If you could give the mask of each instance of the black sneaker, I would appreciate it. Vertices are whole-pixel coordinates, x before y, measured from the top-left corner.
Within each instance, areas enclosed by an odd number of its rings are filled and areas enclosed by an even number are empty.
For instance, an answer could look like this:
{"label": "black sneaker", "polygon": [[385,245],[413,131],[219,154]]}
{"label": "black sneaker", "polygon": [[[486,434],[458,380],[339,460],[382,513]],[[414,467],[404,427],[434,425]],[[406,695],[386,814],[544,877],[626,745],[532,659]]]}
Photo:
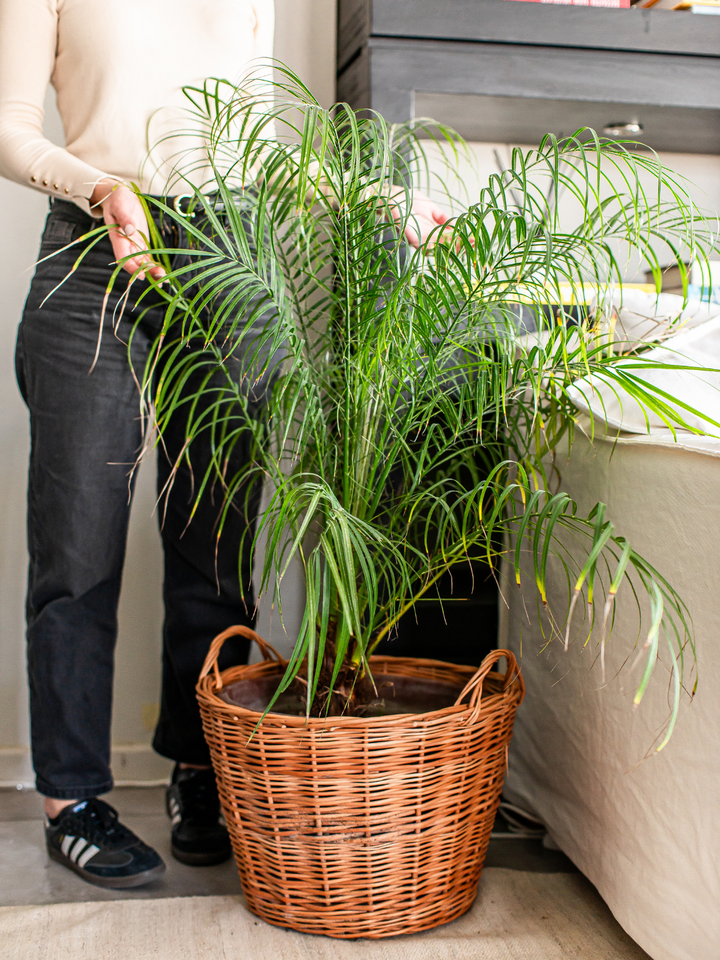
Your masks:
{"label": "black sneaker", "polygon": [[97,797],[67,807],[55,818],[46,820],[45,832],[47,848],[50,858],[68,867],[88,882],[107,888],[130,888],[151,882],[163,874],[166,868],[164,862],[156,851],[147,845],[119,821],[116,810]]}
{"label": "black sneaker", "polygon": [[214,770],[182,769],[176,765],[166,797],[167,811],[172,820],[171,844],[173,857],[186,864],[202,866],[220,863],[228,859],[231,853],[229,836],[220,812],[220,806]]}

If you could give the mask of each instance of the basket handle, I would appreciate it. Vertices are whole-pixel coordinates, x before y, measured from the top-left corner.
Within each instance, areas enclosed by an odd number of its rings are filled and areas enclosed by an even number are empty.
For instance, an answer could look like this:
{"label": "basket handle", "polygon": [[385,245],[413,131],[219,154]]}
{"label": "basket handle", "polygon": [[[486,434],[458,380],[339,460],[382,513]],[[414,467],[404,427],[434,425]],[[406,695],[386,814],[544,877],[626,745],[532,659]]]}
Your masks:
{"label": "basket handle", "polygon": [[521,701],[525,692],[525,686],[516,657],[511,651],[504,649],[498,649],[490,652],[485,658],[475,674],[466,685],[455,702],[455,706],[461,705],[465,697],[471,692],[471,696],[468,705],[471,711],[467,722],[476,722],[479,716],[481,707],[483,683],[493,667],[500,659],[505,658],[507,663],[507,668],[503,678],[503,692],[514,682],[519,682],[521,689]]}
{"label": "basket handle", "polygon": [[275,660],[279,663],[285,663],[283,659],[272,646],[249,627],[237,625],[230,627],[214,638],[210,646],[198,680],[204,679],[213,669],[215,676],[215,688],[219,690],[222,686],[222,682],[218,664],[219,653],[226,640],[233,636],[237,635],[245,637],[257,644],[265,661]]}

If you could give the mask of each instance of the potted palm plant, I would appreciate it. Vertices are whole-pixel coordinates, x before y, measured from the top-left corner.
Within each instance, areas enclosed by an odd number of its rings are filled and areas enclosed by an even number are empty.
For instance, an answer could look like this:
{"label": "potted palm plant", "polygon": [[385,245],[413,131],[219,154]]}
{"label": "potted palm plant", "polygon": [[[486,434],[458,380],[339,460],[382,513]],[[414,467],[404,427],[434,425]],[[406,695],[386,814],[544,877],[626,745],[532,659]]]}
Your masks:
{"label": "potted palm plant", "polygon": [[[337,936],[382,936],[425,928],[461,914],[472,902],[499,794],[513,714],[523,688],[510,654],[506,674],[489,673],[497,654],[480,671],[372,657],[377,646],[452,566],[477,560],[511,563],[518,579],[528,566],[543,602],[548,556],[560,556],[574,596],[604,592],[603,638],[616,591],[627,578],[650,600],[650,631],[662,620],[677,644],[673,670],[680,672],[689,635],[687,611],[669,583],[613,529],[602,504],[583,517],[552,476],[552,450],[577,427],[572,385],[598,372],[670,422],[683,424],[682,410],[641,380],[642,350],[621,358],[608,332],[613,290],[622,285],[621,257],[637,252],[655,268],[669,248],[679,263],[706,255],[710,236],[683,183],[655,159],[587,134],[513,153],[511,165],[415,251],[406,243],[414,189],[432,174],[425,147],[430,136],[451,167],[465,147],[452,132],[418,123],[388,127],[380,116],[360,116],[343,104],[324,111],[295,77],[285,71],[272,92],[218,82],[187,93],[205,123],[212,183],[195,189],[174,209],[151,198],[193,242],[181,260],[155,236],[154,253],[166,266],[167,323],[144,382],[160,436],[170,417],[185,417],[188,460],[200,439],[215,452],[210,467],[196,478],[198,496],[211,484],[224,493],[216,535],[223,537],[223,518],[257,483],[270,482],[273,496],[252,537],[268,541],[259,586],[276,596],[291,559],[299,559],[305,576],[305,612],[290,660],[268,662],[219,673],[216,659],[222,636],[212,646],[198,690],[226,816],[250,906],[269,921]],[[241,441],[251,450],[241,471],[228,474],[229,452]],[[562,193],[569,202],[570,226],[560,217]],[[197,403],[201,391],[212,391],[212,402]],[[199,307],[212,304],[210,325]]]}

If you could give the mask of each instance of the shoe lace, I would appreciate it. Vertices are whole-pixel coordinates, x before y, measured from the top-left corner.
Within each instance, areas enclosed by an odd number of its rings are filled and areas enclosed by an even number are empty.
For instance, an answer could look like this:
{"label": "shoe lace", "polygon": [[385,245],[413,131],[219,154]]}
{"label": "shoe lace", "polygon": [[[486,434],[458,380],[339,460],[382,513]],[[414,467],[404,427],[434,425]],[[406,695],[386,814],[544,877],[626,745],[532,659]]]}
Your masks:
{"label": "shoe lace", "polygon": [[120,822],[117,811],[107,803],[96,798],[92,798],[86,802],[86,806],[80,811],[76,811],[75,816],[79,818],[82,829],[82,835],[90,842],[95,844],[99,839],[104,847],[110,846],[115,847],[123,845],[128,839],[134,839],[134,834]]}

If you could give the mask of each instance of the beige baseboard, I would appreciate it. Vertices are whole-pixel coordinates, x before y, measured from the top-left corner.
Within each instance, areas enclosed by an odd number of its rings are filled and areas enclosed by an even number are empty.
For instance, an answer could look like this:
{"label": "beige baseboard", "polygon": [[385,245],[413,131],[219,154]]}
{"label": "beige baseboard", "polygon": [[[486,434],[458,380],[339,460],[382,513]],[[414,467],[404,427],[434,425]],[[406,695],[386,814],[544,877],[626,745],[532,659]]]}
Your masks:
{"label": "beige baseboard", "polygon": [[[168,783],[173,766],[172,762],[156,754],[148,744],[119,744],[112,747],[112,767],[116,786],[159,786]],[[28,747],[0,748],[0,789],[34,789],[34,776]]]}

